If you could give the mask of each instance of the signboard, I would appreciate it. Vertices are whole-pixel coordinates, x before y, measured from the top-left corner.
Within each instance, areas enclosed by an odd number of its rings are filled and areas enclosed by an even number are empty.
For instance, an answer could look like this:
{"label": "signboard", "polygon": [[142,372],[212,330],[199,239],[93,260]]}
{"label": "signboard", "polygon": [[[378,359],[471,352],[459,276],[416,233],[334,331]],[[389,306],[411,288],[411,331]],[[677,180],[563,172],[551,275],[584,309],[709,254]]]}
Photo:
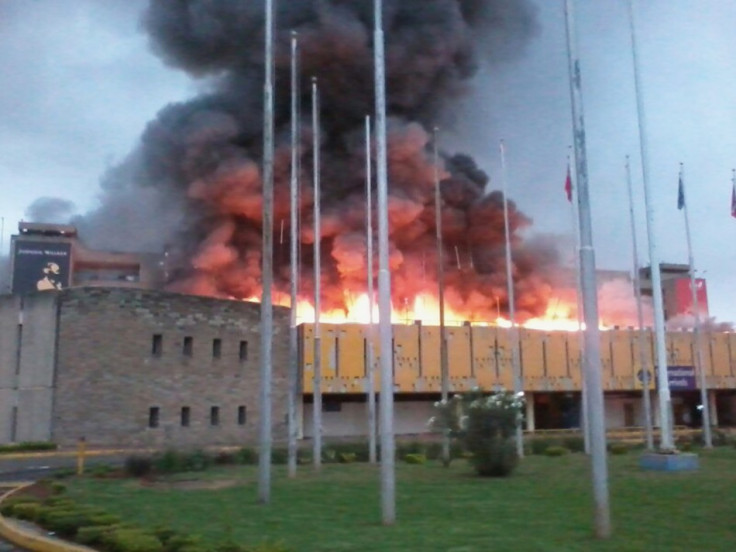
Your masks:
{"label": "signboard", "polygon": [[695,366],[667,366],[668,378],[668,383],[671,391],[696,390]]}
{"label": "signboard", "polygon": [[71,249],[71,244],[67,242],[49,242],[18,240],[14,242],[12,294],[24,294],[37,291],[54,290],[64,289],[70,285]]}

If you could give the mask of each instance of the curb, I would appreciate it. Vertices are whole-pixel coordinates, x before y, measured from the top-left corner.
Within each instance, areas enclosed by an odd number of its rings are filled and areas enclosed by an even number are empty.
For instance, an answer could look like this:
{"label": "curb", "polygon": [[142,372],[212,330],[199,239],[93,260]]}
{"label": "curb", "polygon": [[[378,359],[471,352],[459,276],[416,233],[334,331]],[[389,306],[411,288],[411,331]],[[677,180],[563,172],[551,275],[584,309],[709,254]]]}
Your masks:
{"label": "curb", "polygon": [[[20,526],[8,520],[4,516],[0,515],[0,536],[15,545],[19,546],[32,552],[97,552],[93,549],[75,544],[68,543],[60,540],[43,536],[27,531]],[[22,489],[34,482],[22,484],[5,493],[0,496],[0,503]]]}

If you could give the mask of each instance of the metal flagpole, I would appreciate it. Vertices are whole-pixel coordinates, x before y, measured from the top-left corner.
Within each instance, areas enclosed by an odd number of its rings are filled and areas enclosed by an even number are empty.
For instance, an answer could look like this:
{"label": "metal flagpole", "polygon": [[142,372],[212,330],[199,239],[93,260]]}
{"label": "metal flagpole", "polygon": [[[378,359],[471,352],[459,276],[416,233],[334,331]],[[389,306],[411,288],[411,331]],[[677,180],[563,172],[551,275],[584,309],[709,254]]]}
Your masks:
{"label": "metal flagpole", "polygon": [[646,446],[649,451],[654,449],[650,394],[650,377],[648,356],[646,352],[646,343],[641,295],[641,284],[639,270],[639,263],[633,196],[629,156],[626,155],[626,176],[629,204],[630,221],[632,238],[634,281],[637,308],[638,337],[640,356],[640,363],[642,376],[641,380],[643,388],[642,395],[644,409],[645,425]]}
{"label": "metal flagpole", "polygon": [[270,503],[272,430],[271,425],[272,334],[273,328],[272,286],[273,268],[273,209],[274,119],[273,79],[274,75],[273,56],[273,43],[274,21],[273,0],[266,0],[265,29],[265,71],[264,94],[264,141],[263,164],[263,191],[262,268],[261,329],[260,374],[260,415],[259,494],[259,502],[265,504]]}
{"label": "metal flagpole", "polygon": [[[445,324],[444,285],[444,257],[442,229],[442,205],[439,170],[438,138],[438,128],[434,127],[434,141],[433,139],[434,167],[436,240],[437,251],[438,289],[439,315],[440,351],[441,397],[444,404],[449,399],[449,374],[447,340]],[[442,442],[442,460],[445,467],[450,467],[450,435],[444,432]]]}
{"label": "metal flagpole", "polygon": [[[514,285],[512,275],[512,258],[510,238],[510,229],[508,211],[507,175],[504,143],[501,139],[500,146],[502,173],[503,202],[505,237],[506,272],[507,280],[507,288],[509,307],[509,317],[511,325],[512,366],[514,391],[517,395],[523,394],[522,376],[519,355],[519,337],[515,314],[515,304]],[[523,431],[520,419],[516,427],[516,448],[519,459],[524,457]]]}
{"label": "metal flagpole", "polygon": [[635,14],[632,0],[628,0],[628,5],[637,110],[642,174],[645,199],[647,230],[651,275],[653,300],[657,367],[657,377],[661,434],[660,441],[660,449],[669,450],[674,448],[672,429],[671,406],[671,399],[667,371],[667,352],[661,278],[661,270],[654,231],[655,223],[655,216],[649,180],[649,167],[645,112],[644,113],[640,79],[635,26]]}
{"label": "metal flagpole", "polygon": [[290,298],[289,374],[288,421],[288,476],[292,477],[296,476],[298,448],[297,442],[298,434],[297,417],[298,381],[299,369],[297,323],[297,306],[299,271],[297,243],[299,238],[298,225],[298,209],[299,151],[300,146],[299,133],[298,68],[298,34],[293,31],[291,35],[291,167],[290,190],[290,259],[291,275]]}
{"label": "metal flagpole", "polygon": [[374,59],[375,71],[377,199],[379,266],[378,276],[379,292],[379,318],[381,382],[380,395],[381,469],[381,491],[382,521],[384,525],[393,525],[396,520],[395,487],[395,447],[393,423],[393,360],[391,314],[391,284],[389,266],[388,189],[386,129],[386,111],[385,62],[382,0],[374,0]]}
{"label": "metal flagpole", "polygon": [[[582,387],[581,391],[582,423],[582,429],[585,454],[590,454],[589,412],[586,388],[585,383],[584,359],[585,351],[584,345],[583,318],[582,308],[583,306],[581,280],[580,259],[580,236],[578,220],[578,215],[576,207],[577,201],[577,187],[571,183],[571,188],[570,193],[572,222],[575,235],[575,249],[574,254],[577,308],[578,330],[578,342],[581,358],[581,377]],[[571,179],[570,170],[570,155],[568,154],[567,162],[568,178]]]}
{"label": "metal flagpole", "polygon": [[320,326],[321,292],[321,264],[320,191],[320,146],[319,96],[317,79],[312,77],[312,113],[313,135],[313,172],[314,206],[314,307],[315,316],[314,318],[313,355],[313,462],[315,469],[321,469],[322,433],[321,350],[321,330]]}
{"label": "metal flagpole", "polygon": [[576,170],[578,210],[581,248],[580,253],[581,281],[583,296],[584,321],[586,325],[584,363],[589,415],[593,489],[595,508],[595,536],[602,539],[610,537],[611,531],[604,409],[604,402],[601,379],[600,340],[595,259],[593,244],[587,168],[587,157],[580,66],[577,50],[572,0],[566,0],[565,5],[567,46]]}
{"label": "metal flagpole", "polygon": [[701,414],[704,444],[705,448],[712,448],[710,410],[708,400],[708,393],[702,351],[701,322],[698,301],[695,273],[695,268],[690,229],[687,200],[685,190],[683,165],[680,163],[678,206],[682,207],[684,215],[688,250],[690,284],[692,296],[692,306],[694,318],[693,339],[699,379],[701,400],[702,405]]}
{"label": "metal flagpole", "polygon": [[371,121],[370,116],[366,116],[365,121],[366,155],[366,230],[367,252],[367,285],[368,291],[369,325],[368,338],[366,342],[366,367],[368,399],[367,411],[368,417],[369,447],[369,462],[373,464],[377,463],[376,422],[376,405],[374,363],[374,344],[375,332],[373,316],[374,299],[373,250],[373,233],[372,220],[373,216],[372,199],[372,159],[371,136]]}

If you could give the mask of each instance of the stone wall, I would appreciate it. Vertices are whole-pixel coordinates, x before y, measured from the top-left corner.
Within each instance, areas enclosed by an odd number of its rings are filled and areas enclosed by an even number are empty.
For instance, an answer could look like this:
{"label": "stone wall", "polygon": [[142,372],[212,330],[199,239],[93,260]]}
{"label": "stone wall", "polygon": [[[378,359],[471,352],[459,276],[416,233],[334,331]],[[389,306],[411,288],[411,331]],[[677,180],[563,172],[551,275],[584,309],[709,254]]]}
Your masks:
{"label": "stone wall", "polygon": [[[52,439],[59,444],[71,444],[83,435],[93,445],[128,446],[193,446],[250,444],[257,442],[259,417],[260,306],[256,304],[145,290],[80,288],[62,291],[59,295],[59,326],[55,398],[52,426]],[[274,307],[272,420],[275,440],[284,439],[287,399],[288,309]]]}

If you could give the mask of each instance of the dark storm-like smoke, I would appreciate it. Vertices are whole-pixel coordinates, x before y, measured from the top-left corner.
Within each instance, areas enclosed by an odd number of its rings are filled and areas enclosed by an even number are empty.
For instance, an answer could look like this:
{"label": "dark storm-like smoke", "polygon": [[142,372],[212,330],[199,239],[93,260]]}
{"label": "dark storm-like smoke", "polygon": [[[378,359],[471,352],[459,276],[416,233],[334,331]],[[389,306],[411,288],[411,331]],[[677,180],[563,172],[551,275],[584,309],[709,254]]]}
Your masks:
{"label": "dark storm-like smoke", "polygon": [[[172,288],[190,292],[229,297],[248,297],[260,294],[261,208],[260,162],[262,158],[264,6],[262,1],[222,0],[151,1],[143,19],[154,50],[166,63],[205,80],[208,91],[192,101],[169,105],[150,123],[128,165],[135,167],[135,181],[155,191],[151,203],[176,211],[177,232],[166,238],[175,244]],[[466,90],[481,61],[500,62],[517,57],[536,28],[535,14],[529,0],[388,0],[384,2],[389,126],[389,213],[393,294],[396,305],[413,298],[418,292],[436,290],[436,254],[430,129],[438,122],[445,107]],[[309,80],[318,77],[321,97],[323,300],[327,308],[340,308],[348,295],[365,292],[364,116],[373,113],[374,100],[372,27],[373,0],[290,0],[278,3],[276,40],[275,277],[277,287],[288,291],[290,133],[289,129],[289,42],[291,30],[299,32],[302,113],[309,114]],[[498,191],[485,196],[487,177],[468,156],[444,154],[443,159],[443,223],[449,307],[468,312],[495,313],[497,299],[505,303],[503,199]],[[537,314],[546,305],[549,289],[544,276],[546,266],[556,261],[546,244],[523,243],[517,232],[531,222],[510,203],[510,217],[514,246],[514,276],[521,315]],[[312,221],[311,170],[312,132],[308,117],[303,118],[300,138],[303,194],[301,200],[302,294],[311,296]]]}

